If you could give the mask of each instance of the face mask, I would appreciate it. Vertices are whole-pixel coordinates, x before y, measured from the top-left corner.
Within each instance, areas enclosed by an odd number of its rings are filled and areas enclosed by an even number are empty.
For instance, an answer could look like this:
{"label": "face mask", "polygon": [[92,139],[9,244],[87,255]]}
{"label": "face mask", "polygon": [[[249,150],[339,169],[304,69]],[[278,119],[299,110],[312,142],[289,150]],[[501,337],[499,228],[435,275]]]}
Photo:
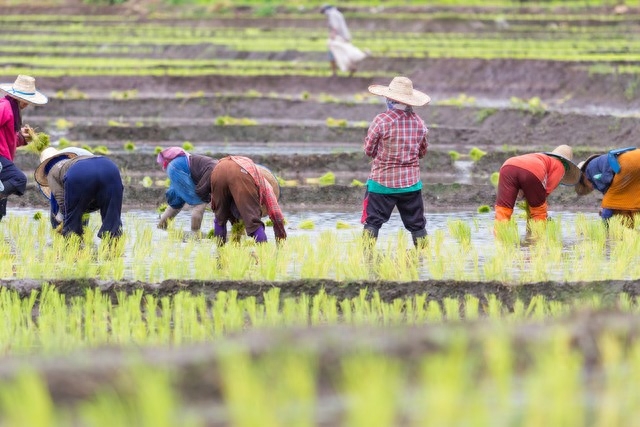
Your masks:
{"label": "face mask", "polygon": [[388,110],[391,110],[395,108],[396,101],[391,100],[387,98],[386,99],[386,105]]}

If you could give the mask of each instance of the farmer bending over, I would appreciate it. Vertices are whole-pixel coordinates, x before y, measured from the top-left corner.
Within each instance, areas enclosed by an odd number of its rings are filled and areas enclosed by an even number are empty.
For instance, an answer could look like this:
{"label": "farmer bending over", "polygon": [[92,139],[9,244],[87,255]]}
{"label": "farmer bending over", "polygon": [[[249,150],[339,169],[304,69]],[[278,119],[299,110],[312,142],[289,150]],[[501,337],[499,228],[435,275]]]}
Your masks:
{"label": "farmer bending over", "polygon": [[412,81],[405,77],[394,77],[389,86],[374,85],[368,87],[369,92],[386,98],[387,110],[374,118],[368,130],[364,143],[364,151],[366,155],[373,158],[371,171],[368,180],[363,206],[362,221],[366,235],[375,239],[382,224],[388,221],[394,208],[397,208],[405,228],[410,231],[415,245],[427,235],[422,194],[422,186],[419,160],[426,155],[428,143],[427,138],[428,130],[424,122],[413,110],[413,106],[422,106],[430,102],[430,97],[424,93],[413,89]]}
{"label": "farmer bending over", "polygon": [[168,206],[161,216],[157,228],[166,229],[168,225],[168,221],[176,216],[186,204],[193,206],[191,214],[191,232],[199,237],[204,212],[210,200],[211,186],[211,174],[218,161],[207,156],[188,153],[180,147],[169,147],[158,154],[157,161],[166,172],[170,180],[170,185],[166,193],[166,198]]}
{"label": "farmer bending over", "polygon": [[79,155],[75,152],[69,151],[59,151],[51,146],[42,152],[40,158],[41,162],[35,172],[35,179],[41,187],[44,194],[50,194],[51,213],[55,220],[54,225],[58,224],[57,228],[62,235],[66,236],[72,233],[83,235],[83,214],[99,210],[102,222],[98,237],[103,238],[107,236],[118,237],[122,235],[122,226],[121,215],[123,199],[123,185],[118,167],[108,157],[92,155]]}
{"label": "farmer bending over", "polygon": [[278,198],[280,191],[277,180],[273,174],[265,167],[254,163],[251,159],[241,156],[228,156],[219,160],[211,175],[211,206],[215,214],[214,225],[214,234],[221,245],[227,242],[227,222],[234,224],[242,220],[246,230],[246,234],[254,239],[259,244],[267,241],[264,222],[260,219],[267,214],[272,221],[275,235],[277,241],[285,240],[287,236],[284,225],[284,217],[278,203]]}
{"label": "farmer bending over", "polygon": [[27,177],[13,162],[17,146],[24,146],[31,141],[28,124],[23,126],[21,111],[30,105],[45,105],[48,101],[47,97],[36,90],[34,77],[19,75],[14,83],[0,84],[0,92],[7,93],[5,97],[0,99],[0,220],[6,215],[7,197],[12,194],[23,195],[26,189]]}
{"label": "farmer bending over", "polygon": [[507,221],[511,218],[517,198],[521,194],[527,202],[529,208],[527,220],[547,220],[547,198],[560,184],[567,185],[575,185],[580,177],[580,169],[572,162],[573,156],[571,147],[567,145],[560,145],[551,152],[526,154],[509,158],[505,161],[500,170],[495,209],[495,221]]}
{"label": "farmer bending over", "polygon": [[634,224],[634,214],[640,213],[640,151],[634,147],[613,150],[603,155],[592,155],[578,165],[582,173],[579,183],[575,187],[575,192],[582,197],[596,189],[604,195],[601,204],[600,215],[605,221],[615,215],[623,216],[627,225],[633,228]]}

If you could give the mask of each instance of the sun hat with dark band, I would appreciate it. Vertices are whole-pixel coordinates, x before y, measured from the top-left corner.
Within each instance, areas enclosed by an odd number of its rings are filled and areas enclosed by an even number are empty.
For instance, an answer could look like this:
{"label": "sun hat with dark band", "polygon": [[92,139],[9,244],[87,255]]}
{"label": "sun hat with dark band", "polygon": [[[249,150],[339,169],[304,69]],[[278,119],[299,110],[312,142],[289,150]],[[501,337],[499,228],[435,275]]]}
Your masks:
{"label": "sun hat with dark band", "polygon": [[587,186],[584,182],[587,178],[584,173],[589,162],[595,158],[601,156],[598,154],[591,155],[585,160],[581,162],[577,165],[581,172],[581,177],[578,183],[574,188],[575,191],[578,195],[583,196],[592,192],[594,188]]}
{"label": "sun hat with dark band", "polygon": [[34,175],[36,182],[42,186],[48,187],[48,180],[47,176],[48,172],[47,167],[52,161],[61,157],[65,157],[69,159],[74,158],[78,156],[76,153],[67,151],[66,152],[60,151],[53,147],[49,147],[41,152],[40,159],[41,163],[39,165],[36,169]]}
{"label": "sun hat with dark band", "polygon": [[559,184],[570,186],[575,185],[579,182],[581,175],[580,169],[573,161],[573,157],[572,148],[567,145],[560,145],[551,152],[545,152],[544,154],[560,159],[565,167],[565,174]]}
{"label": "sun hat with dark band", "polygon": [[373,94],[382,96],[406,105],[415,106],[422,106],[430,102],[431,98],[426,94],[420,91],[413,89],[412,81],[408,77],[399,76],[394,78],[388,86],[380,85],[372,85],[368,87],[369,92]]}
{"label": "sun hat with dark band", "polygon": [[35,81],[34,77],[23,75],[19,75],[16,79],[14,83],[8,83],[0,84],[0,91],[4,92],[10,96],[19,100],[27,102],[36,105],[43,105],[48,102],[48,98],[40,92],[36,90]]}

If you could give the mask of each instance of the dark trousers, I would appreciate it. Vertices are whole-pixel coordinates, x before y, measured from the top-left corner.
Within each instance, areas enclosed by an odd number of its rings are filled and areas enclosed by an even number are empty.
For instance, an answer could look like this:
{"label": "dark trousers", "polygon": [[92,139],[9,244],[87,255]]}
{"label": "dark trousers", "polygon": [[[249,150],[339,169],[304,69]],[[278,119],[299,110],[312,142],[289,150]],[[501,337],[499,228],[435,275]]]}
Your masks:
{"label": "dark trousers", "polygon": [[75,233],[82,235],[83,229],[82,217],[85,212],[89,212],[97,207],[100,212],[102,223],[98,235],[101,239],[105,233],[109,233],[113,238],[122,235],[122,227],[121,214],[123,198],[123,186],[118,167],[109,159],[105,157],[92,157],[79,161],[69,168],[64,178],[65,211],[62,234]]}
{"label": "dark trousers", "polygon": [[388,221],[394,208],[397,207],[399,213],[404,226],[411,233],[414,240],[426,236],[426,219],[424,215],[424,203],[422,197],[421,190],[406,193],[388,194],[372,193],[367,191],[363,203],[363,213],[361,221],[364,225],[364,229],[368,231],[373,237],[377,237],[379,230],[384,223]]}
{"label": "dark trousers", "polygon": [[25,174],[10,160],[4,157],[0,157],[0,162],[2,165],[2,169],[0,172],[0,181],[4,184],[4,189],[0,194],[0,219],[6,215],[7,197],[12,194],[17,194],[18,196],[22,196],[26,190],[27,178]]}

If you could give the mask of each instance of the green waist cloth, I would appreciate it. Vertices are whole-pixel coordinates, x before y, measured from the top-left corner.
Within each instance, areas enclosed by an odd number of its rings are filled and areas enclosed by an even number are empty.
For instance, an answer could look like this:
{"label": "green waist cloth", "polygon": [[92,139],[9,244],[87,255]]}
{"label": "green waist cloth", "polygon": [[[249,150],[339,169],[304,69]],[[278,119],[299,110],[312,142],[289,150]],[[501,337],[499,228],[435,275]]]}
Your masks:
{"label": "green waist cloth", "polygon": [[419,181],[415,184],[408,187],[396,188],[387,187],[373,180],[368,179],[367,183],[367,187],[368,191],[372,193],[385,194],[394,194],[411,192],[421,190],[422,188],[422,183],[423,182]]}

